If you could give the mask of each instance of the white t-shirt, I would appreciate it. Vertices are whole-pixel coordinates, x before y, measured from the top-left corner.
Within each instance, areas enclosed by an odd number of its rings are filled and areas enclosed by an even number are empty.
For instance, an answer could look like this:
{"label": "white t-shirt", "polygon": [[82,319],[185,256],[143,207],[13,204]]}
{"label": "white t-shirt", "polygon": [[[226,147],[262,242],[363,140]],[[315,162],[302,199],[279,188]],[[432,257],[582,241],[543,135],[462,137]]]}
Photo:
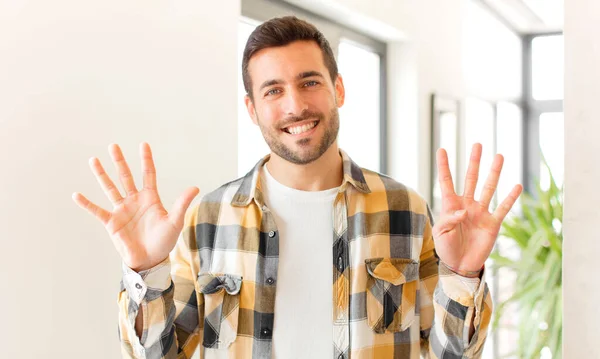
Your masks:
{"label": "white t-shirt", "polygon": [[333,358],[332,291],[333,261],[333,203],[339,188],[330,189],[323,191],[302,191],[287,187],[276,181],[268,171],[265,164],[261,173],[261,182],[265,203],[273,214],[279,231],[279,263],[274,312],[273,343],[273,359],[312,358]]}

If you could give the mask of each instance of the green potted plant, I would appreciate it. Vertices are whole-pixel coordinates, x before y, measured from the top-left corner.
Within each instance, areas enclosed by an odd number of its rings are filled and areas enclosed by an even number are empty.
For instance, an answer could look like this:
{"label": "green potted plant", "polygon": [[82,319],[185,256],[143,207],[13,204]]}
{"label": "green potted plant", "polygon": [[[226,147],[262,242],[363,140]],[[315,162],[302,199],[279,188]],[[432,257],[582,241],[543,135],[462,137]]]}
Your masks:
{"label": "green potted plant", "polygon": [[542,351],[550,352],[553,359],[561,359],[562,331],[562,246],[563,242],[562,227],[563,203],[563,190],[557,186],[546,161],[542,160],[550,178],[549,189],[542,189],[538,180],[535,196],[524,192],[521,198],[521,212],[504,221],[500,233],[503,243],[510,241],[517,247],[520,253],[519,258],[510,258],[496,251],[490,255],[496,268],[506,268],[515,272],[517,278],[514,287],[514,293],[506,300],[496,305],[493,324],[493,331],[499,327],[499,320],[507,311],[508,305],[514,303],[518,314],[518,345],[511,354],[524,359],[540,358]]}

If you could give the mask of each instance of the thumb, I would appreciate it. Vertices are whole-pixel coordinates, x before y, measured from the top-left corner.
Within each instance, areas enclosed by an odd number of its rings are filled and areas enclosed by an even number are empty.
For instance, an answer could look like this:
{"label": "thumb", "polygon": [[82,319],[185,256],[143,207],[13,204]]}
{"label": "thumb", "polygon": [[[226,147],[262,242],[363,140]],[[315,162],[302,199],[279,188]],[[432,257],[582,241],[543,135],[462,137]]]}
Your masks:
{"label": "thumb", "polygon": [[447,215],[441,218],[439,222],[435,226],[434,233],[436,237],[452,230],[459,224],[466,219],[467,215],[467,211],[463,209],[464,210],[459,210],[453,213],[454,214]]}
{"label": "thumb", "polygon": [[184,223],[185,214],[192,201],[197,195],[199,193],[199,189],[196,187],[192,187],[185,190],[183,194],[176,200],[168,216],[170,221],[178,228],[182,227]]}

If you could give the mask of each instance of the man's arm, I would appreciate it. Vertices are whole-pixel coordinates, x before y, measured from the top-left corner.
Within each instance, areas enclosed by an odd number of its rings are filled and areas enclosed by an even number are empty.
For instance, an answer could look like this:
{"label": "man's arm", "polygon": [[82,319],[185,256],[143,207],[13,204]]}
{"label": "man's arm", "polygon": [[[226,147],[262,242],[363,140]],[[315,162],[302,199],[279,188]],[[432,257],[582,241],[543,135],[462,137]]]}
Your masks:
{"label": "man's arm", "polygon": [[131,358],[189,359],[198,346],[202,333],[203,322],[200,318],[203,314],[203,296],[195,290],[195,279],[193,275],[190,248],[194,248],[196,242],[194,230],[198,206],[196,206],[186,216],[184,228],[170,257],[158,265],[148,270],[137,273],[124,265],[123,289],[119,296],[119,330],[123,357]]}
{"label": "man's arm", "polygon": [[439,262],[436,256],[432,234],[432,219],[430,214],[425,225],[423,236],[424,240],[420,260],[421,348],[422,355],[427,358],[443,358],[443,354],[454,354],[458,357],[469,358],[479,358],[483,351],[483,346],[486,339],[492,311],[492,303],[488,288],[484,281],[485,272],[481,278],[469,278],[458,275]]}

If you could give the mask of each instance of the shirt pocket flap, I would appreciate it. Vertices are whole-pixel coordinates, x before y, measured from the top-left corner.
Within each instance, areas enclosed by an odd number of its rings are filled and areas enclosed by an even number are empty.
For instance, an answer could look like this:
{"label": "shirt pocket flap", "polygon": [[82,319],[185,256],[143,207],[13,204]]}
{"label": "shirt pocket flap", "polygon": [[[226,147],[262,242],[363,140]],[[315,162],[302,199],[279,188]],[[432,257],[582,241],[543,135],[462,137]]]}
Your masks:
{"label": "shirt pocket flap", "polygon": [[413,281],[418,280],[419,276],[419,264],[411,259],[399,258],[372,258],[365,260],[366,268],[369,274],[373,277],[390,283],[397,286],[398,285]]}
{"label": "shirt pocket flap", "polygon": [[243,277],[238,275],[224,274],[200,273],[197,280],[200,292],[204,294],[213,294],[223,289],[230,295],[236,295],[240,292],[242,284]]}

